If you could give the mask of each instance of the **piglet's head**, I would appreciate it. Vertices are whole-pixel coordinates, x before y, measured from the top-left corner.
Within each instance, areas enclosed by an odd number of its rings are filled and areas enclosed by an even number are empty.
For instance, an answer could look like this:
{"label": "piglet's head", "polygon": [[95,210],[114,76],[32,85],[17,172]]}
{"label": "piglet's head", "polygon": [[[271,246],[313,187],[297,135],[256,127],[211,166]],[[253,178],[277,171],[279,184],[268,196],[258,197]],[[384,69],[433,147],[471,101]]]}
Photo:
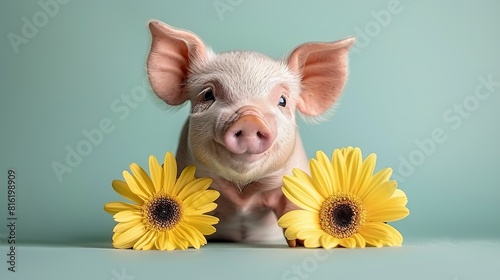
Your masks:
{"label": "piglet's head", "polygon": [[295,149],[297,135],[295,112],[298,111],[305,116],[316,117],[321,115],[331,107],[339,97],[345,83],[347,74],[347,51],[354,42],[354,38],[328,43],[307,43],[295,48],[286,61],[276,60],[255,52],[239,51],[214,54],[194,33],[176,29],[157,21],[152,21],[149,25],[152,36],[152,45],[148,60],[148,71],[150,82],[155,93],[169,105],[179,105],[189,100],[191,104],[187,141],[188,152],[197,163],[205,169],[240,185],[244,185],[283,168],[290,159]]}

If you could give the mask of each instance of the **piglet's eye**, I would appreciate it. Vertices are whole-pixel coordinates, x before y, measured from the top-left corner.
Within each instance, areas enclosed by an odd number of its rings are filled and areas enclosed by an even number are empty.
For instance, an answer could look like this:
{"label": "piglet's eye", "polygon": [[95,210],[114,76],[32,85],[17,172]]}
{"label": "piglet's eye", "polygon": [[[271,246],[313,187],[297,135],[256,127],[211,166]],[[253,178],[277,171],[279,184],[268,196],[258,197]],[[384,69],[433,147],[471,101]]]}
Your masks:
{"label": "piglet's eye", "polygon": [[203,95],[203,101],[215,101],[215,98],[213,90],[211,87],[207,87],[209,88],[204,89],[202,93]]}
{"label": "piglet's eye", "polygon": [[211,106],[215,101],[215,97],[214,92],[212,87],[208,87],[201,91],[198,97],[200,101],[195,103],[192,109],[192,114],[197,114],[203,112],[209,108],[211,107]]}
{"label": "piglet's eye", "polygon": [[286,98],[283,96],[281,96],[279,100],[279,101],[278,105],[282,107],[286,107]]}

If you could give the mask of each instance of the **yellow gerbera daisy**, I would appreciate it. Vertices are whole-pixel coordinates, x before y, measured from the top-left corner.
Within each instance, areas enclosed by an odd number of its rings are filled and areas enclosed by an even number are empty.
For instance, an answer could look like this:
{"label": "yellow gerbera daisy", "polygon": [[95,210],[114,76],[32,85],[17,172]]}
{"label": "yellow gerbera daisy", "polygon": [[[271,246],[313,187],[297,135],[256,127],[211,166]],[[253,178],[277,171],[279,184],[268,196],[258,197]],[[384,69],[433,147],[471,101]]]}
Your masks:
{"label": "yellow gerbera daisy", "polygon": [[370,246],[398,246],[402,244],[403,237],[396,229],[385,223],[399,220],[409,215],[409,211],[406,207],[407,198],[404,192],[397,188],[397,181],[389,180],[393,169],[385,168],[373,175],[377,155],[371,154],[363,161],[360,148],[349,147],[334,150],[331,162],[321,150],[316,153],[316,158],[309,161],[311,176],[299,169],[294,169],[291,176],[284,176],[283,181],[284,185],[282,189],[285,196],[292,202],[302,209],[290,211],[281,217],[278,222],[279,226],[285,229],[285,235],[288,240],[304,240],[304,247],[313,248],[321,247],[328,248],[340,246],[351,248]]}
{"label": "yellow gerbera daisy", "polygon": [[114,248],[129,248],[146,250],[153,249],[165,250],[186,249],[190,247],[199,248],[207,243],[205,236],[215,232],[214,224],[218,223],[219,218],[204,214],[215,209],[217,205],[214,201],[220,196],[219,192],[207,189],[213,181],[208,178],[195,178],[195,166],[189,166],[185,168],[177,180],[177,165],[174,157],[169,151],[165,156],[163,168],[154,156],[149,157],[149,167],[151,178],[141,167],[134,163],[129,166],[134,175],[124,170],[123,175],[126,182],[116,180],[112,182],[113,190],[135,203],[113,202],[105,204],[104,210],[113,215],[114,220],[119,223],[114,227],[113,244]]}

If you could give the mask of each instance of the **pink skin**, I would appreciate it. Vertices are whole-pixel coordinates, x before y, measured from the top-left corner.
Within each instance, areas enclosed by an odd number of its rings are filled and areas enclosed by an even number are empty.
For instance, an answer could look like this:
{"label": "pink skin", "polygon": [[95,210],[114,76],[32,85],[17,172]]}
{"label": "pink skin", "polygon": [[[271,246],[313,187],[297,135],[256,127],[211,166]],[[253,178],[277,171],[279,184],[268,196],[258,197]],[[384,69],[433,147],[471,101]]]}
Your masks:
{"label": "pink skin", "polygon": [[228,125],[223,137],[223,143],[229,152],[239,155],[246,154],[250,156],[262,154],[270,148],[276,137],[276,125],[274,122],[272,125],[268,124],[265,118],[256,107],[250,106],[243,106],[236,113],[236,119]]}
{"label": "pink skin", "polygon": [[[285,61],[277,61],[255,52],[232,52],[215,54],[193,33],[176,29],[155,20],[149,24],[153,40],[148,62],[148,71],[152,88],[158,96],[170,105],[179,105],[189,100],[192,106],[191,113],[181,133],[177,155],[179,171],[188,165],[195,165],[197,169],[196,177],[209,177],[213,179],[211,187],[221,193],[216,210],[212,213],[220,219],[216,232],[208,238],[247,242],[267,241],[283,238],[283,230],[277,226],[277,218],[298,207],[286,199],[281,190],[283,176],[291,174],[294,167],[309,172],[308,161],[296,125],[295,114],[297,110],[305,116],[318,117],[330,108],[338,98],[343,88],[347,75],[347,51],[354,42],[353,38],[327,43],[307,43],[296,48]],[[296,246],[296,241],[291,239],[288,246]]]}

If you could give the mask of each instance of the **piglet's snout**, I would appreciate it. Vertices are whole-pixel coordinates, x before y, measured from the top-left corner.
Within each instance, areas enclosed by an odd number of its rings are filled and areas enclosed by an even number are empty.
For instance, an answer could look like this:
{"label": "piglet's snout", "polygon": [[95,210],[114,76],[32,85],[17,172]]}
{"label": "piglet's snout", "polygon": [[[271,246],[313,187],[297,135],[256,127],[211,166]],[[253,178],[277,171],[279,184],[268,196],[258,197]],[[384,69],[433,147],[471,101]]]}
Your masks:
{"label": "piglet's snout", "polygon": [[235,154],[242,154],[246,153],[251,154],[259,154],[265,152],[270,148],[276,137],[276,129],[272,122],[266,120],[264,116],[256,109],[244,107],[237,111],[238,116],[236,119],[226,130],[223,137],[226,148],[231,152]]}

